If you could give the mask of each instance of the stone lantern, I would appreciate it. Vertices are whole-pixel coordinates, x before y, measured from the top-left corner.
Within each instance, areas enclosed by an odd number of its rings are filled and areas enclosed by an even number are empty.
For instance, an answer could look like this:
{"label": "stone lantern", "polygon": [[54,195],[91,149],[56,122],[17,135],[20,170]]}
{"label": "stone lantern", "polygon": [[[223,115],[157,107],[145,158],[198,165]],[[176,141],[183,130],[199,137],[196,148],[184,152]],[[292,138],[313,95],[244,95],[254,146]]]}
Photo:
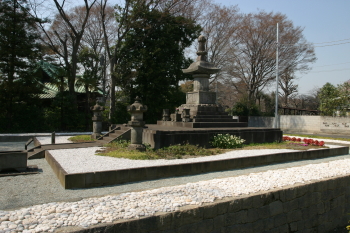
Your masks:
{"label": "stone lantern", "polygon": [[129,145],[129,149],[143,151],[147,148],[142,144],[142,140],[143,128],[145,124],[143,120],[143,113],[147,111],[147,106],[140,103],[141,99],[138,97],[136,97],[135,102],[131,105],[127,107],[127,111],[131,113],[131,121],[128,122],[128,126],[132,127],[131,132],[131,144]]}
{"label": "stone lantern", "polygon": [[102,111],[104,111],[104,107],[99,105],[99,104],[97,101],[96,104],[90,109],[93,111],[93,115],[92,119],[93,123],[93,133],[91,136],[92,139],[96,139],[100,137],[102,134],[101,135],[102,129]]}

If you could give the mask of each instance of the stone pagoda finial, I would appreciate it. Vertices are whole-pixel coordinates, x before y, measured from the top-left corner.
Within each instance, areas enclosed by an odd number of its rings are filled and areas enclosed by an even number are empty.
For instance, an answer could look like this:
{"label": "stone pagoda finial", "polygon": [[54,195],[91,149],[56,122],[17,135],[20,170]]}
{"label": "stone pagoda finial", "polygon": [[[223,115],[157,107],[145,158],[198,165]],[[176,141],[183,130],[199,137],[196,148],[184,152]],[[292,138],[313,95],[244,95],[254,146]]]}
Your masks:
{"label": "stone pagoda finial", "polygon": [[206,40],[206,38],[202,35],[198,37],[198,44],[199,42],[197,54],[198,56],[196,62],[192,63],[187,69],[182,69],[183,73],[195,75],[196,74],[205,74],[209,75],[210,74],[214,74],[220,71],[220,69],[216,67],[211,63],[207,61]]}
{"label": "stone pagoda finial", "polygon": [[207,56],[206,58],[207,53],[206,48],[206,38],[202,35],[200,36],[199,36],[198,40],[199,46],[198,44],[198,49],[197,53],[198,57],[197,56],[197,61],[207,61]]}

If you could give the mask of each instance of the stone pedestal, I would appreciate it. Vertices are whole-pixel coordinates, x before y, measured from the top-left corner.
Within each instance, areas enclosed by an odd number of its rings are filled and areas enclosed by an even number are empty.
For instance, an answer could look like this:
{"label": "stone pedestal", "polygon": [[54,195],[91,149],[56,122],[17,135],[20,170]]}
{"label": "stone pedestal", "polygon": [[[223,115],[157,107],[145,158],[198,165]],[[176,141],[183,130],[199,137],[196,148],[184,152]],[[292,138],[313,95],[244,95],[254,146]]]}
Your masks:
{"label": "stone pedestal", "polygon": [[190,92],[186,93],[186,104],[215,104],[216,102],[216,94],[215,92],[203,91],[199,91],[197,92]]}
{"label": "stone pedestal", "polygon": [[135,102],[131,105],[127,107],[127,112],[128,110],[131,114],[131,121],[128,122],[128,126],[132,127],[131,132],[131,143],[128,148],[131,150],[137,150],[142,151],[146,150],[146,146],[142,144],[142,140],[143,128],[145,124],[143,120],[143,112],[147,112],[147,106],[146,106],[141,103],[140,102],[140,98],[136,96]]}

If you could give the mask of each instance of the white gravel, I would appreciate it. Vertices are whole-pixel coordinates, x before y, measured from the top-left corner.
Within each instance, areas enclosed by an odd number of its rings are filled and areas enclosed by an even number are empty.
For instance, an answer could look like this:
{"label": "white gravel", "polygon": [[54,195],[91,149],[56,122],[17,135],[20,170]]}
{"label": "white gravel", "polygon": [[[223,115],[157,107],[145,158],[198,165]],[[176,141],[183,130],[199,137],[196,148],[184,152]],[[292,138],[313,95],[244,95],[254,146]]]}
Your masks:
{"label": "white gravel", "polygon": [[[68,138],[72,137],[72,135],[70,136],[56,136],[55,138],[55,142],[56,144],[69,143],[73,143],[73,142],[68,140]],[[38,141],[39,141],[41,145],[50,144],[51,144],[51,136],[49,137],[36,137]]]}
{"label": "white gravel", "polygon": [[75,202],[69,202],[51,203],[39,205],[12,211],[0,211],[0,231],[7,232],[11,232],[14,230],[18,232],[53,232],[55,229],[66,226],[77,226],[86,227],[102,223],[110,223],[119,219],[130,219],[153,215],[160,212],[170,212],[179,210],[179,207],[189,205],[201,205],[204,203],[209,203],[225,197],[237,197],[242,195],[271,190],[277,188],[281,188],[299,183],[303,183],[330,178],[336,176],[350,175],[350,159],[343,159],[329,162],[275,170],[271,170],[264,172],[252,173],[245,175],[199,182],[138,192],[130,192],[117,195],[94,198],[90,198]]}

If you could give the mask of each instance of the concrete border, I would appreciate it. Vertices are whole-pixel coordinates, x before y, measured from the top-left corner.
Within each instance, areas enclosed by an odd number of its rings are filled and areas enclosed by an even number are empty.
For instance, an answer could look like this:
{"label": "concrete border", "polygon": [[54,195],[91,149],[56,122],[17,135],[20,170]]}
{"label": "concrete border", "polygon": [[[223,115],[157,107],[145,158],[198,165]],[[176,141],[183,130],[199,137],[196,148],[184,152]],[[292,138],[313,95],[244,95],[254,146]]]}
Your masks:
{"label": "concrete border", "polygon": [[98,187],[138,181],[158,179],[168,177],[192,175],[210,172],[244,168],[271,164],[292,161],[323,158],[328,157],[349,154],[349,147],[339,147],[337,148],[331,148],[316,150],[289,152],[257,156],[211,161],[183,164],[148,167],[105,171],[68,174],[60,165],[48,151],[45,151],[45,158],[52,168],[59,180],[61,184],[65,189]]}

